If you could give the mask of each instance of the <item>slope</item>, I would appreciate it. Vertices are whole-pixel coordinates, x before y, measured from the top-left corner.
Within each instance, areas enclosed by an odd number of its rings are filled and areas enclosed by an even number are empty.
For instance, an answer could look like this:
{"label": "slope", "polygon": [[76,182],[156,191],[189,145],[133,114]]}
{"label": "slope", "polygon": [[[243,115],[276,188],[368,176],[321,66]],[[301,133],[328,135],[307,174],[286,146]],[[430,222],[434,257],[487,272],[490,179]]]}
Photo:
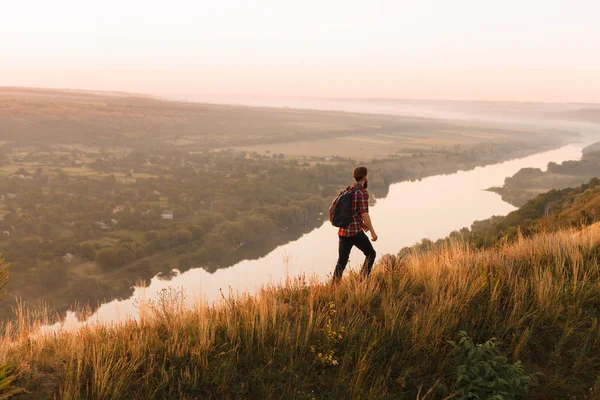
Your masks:
{"label": "slope", "polygon": [[[504,398],[516,398],[526,392],[529,399],[597,397],[600,386],[600,307],[600,225],[589,228],[542,234],[488,250],[475,250],[456,240],[429,252],[414,250],[402,260],[386,255],[370,278],[362,283],[353,274],[336,288],[300,279],[282,286],[266,287],[257,297],[232,297],[213,307],[199,305],[192,309],[183,308],[181,292],[165,292],[160,300],[140,306],[143,318],[121,326],[91,326],[78,332],[27,339],[34,328],[27,322],[7,328],[0,351],[0,361],[17,367],[18,384],[29,392],[21,398],[201,398],[387,398],[410,399],[458,398],[473,394],[505,393]],[[463,339],[456,350],[449,341],[460,339],[462,330],[474,340]],[[489,342],[473,347],[495,337],[503,343]],[[521,359],[523,366],[512,363]]]}

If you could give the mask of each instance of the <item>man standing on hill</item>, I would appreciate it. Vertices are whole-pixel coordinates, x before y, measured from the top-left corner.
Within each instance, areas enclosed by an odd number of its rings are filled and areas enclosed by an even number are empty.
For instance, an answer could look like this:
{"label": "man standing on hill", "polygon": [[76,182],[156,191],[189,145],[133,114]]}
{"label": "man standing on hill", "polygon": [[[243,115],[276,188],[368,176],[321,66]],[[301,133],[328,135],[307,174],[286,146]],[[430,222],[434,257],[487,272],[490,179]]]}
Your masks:
{"label": "man standing on hill", "polygon": [[376,252],[365,232],[370,231],[372,240],[376,241],[378,237],[373,227],[369,214],[369,208],[368,203],[369,195],[367,191],[368,183],[368,171],[366,167],[362,166],[354,169],[353,176],[356,183],[348,189],[352,192],[352,202],[351,207],[352,221],[348,226],[340,227],[338,232],[339,240],[339,258],[334,272],[333,283],[338,283],[341,279],[344,270],[348,262],[350,253],[353,246],[355,246],[361,250],[366,257],[361,270],[361,275],[366,278],[370,273],[376,257]]}

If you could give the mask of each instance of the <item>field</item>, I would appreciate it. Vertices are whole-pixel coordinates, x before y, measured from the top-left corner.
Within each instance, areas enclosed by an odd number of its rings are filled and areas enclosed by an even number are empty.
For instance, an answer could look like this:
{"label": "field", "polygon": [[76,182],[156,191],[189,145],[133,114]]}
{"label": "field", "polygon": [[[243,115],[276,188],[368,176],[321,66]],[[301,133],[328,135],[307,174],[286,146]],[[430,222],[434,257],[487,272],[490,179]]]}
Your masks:
{"label": "field", "polygon": [[462,133],[465,128],[458,127],[452,132],[445,131],[444,135],[433,133],[429,136],[418,134],[411,135],[410,131],[393,134],[370,134],[351,136],[342,136],[334,138],[318,138],[311,140],[300,140],[292,142],[277,143],[235,147],[233,149],[264,154],[272,153],[277,154],[282,153],[289,156],[299,158],[306,156],[324,157],[343,156],[366,161],[397,156],[409,156],[416,153],[429,152],[436,149],[469,147],[477,143],[498,143],[510,136],[505,134],[472,134]]}
{"label": "field", "polygon": [[[548,132],[541,129],[520,129],[469,121],[464,123],[406,116],[278,108],[230,106],[168,101],[128,94],[13,88],[0,88],[0,139],[25,148],[32,145],[58,146],[88,152],[108,148],[113,150],[128,149],[174,148],[189,151],[232,148],[263,153],[267,152],[296,157],[311,156],[325,157],[332,156],[352,157],[366,161],[396,154],[411,154],[456,146],[468,147],[483,143],[516,142],[532,144],[548,139]],[[569,132],[557,132],[566,138],[573,137]]]}

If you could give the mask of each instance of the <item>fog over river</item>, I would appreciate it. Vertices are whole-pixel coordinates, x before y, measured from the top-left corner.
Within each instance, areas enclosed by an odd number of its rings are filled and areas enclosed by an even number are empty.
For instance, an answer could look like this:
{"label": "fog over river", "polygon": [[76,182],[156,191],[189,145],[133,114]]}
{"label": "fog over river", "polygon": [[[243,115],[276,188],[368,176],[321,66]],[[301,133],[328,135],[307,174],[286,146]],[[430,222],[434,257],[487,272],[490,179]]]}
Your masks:
{"label": "fog over river", "polygon": [[[502,186],[505,179],[526,167],[546,169],[549,162],[560,163],[569,160],[581,159],[584,144],[572,144],[562,148],[506,162],[448,175],[433,176],[422,180],[398,183],[391,186],[387,197],[378,199],[370,211],[379,239],[374,245],[379,257],[387,253],[397,253],[401,248],[414,244],[424,238],[436,240],[464,227],[469,227],[474,221],[488,218],[495,215],[505,215],[515,208],[502,200],[499,195],[484,190],[493,186]],[[242,261],[228,268],[222,268],[211,274],[200,268],[188,270],[169,281],[153,278],[148,288],[138,287],[130,299],[103,304],[87,322],[91,323],[100,322],[120,322],[130,318],[138,318],[139,304],[148,299],[156,298],[163,289],[172,288],[185,291],[186,303],[192,305],[197,301],[215,302],[222,298],[222,294],[255,293],[263,284],[283,282],[287,276],[294,277],[304,274],[308,278],[326,280],[331,277],[337,257],[337,230],[327,221],[322,226],[294,241],[279,247],[260,259]],[[63,324],[46,328],[48,329],[77,327],[80,323],[73,312],[69,312]],[[361,251],[353,249],[347,270],[360,268],[363,258]]]}

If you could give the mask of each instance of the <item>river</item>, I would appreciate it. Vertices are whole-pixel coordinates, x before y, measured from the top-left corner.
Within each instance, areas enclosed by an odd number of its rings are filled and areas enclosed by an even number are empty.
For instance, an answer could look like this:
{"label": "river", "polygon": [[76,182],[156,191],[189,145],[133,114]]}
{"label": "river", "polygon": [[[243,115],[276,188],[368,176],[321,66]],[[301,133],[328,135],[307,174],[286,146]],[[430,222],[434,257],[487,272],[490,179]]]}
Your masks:
{"label": "river", "polygon": [[[546,169],[549,162],[561,162],[581,159],[584,144],[572,144],[559,149],[501,163],[452,174],[435,176],[416,181],[401,182],[392,185],[387,196],[377,201],[370,211],[373,223],[379,235],[379,239],[374,245],[379,255],[398,252],[401,248],[414,244],[424,238],[435,240],[445,237],[451,232],[471,225],[474,221],[488,218],[495,215],[505,215],[516,208],[501,200],[500,195],[484,190],[493,186],[502,186],[506,177],[512,176],[521,169],[527,167]],[[304,274],[307,278],[330,279],[337,257],[337,240],[336,229],[327,222],[320,227],[294,241],[279,247],[260,259],[242,261],[232,266],[209,273],[202,269],[191,269],[169,280],[153,279],[147,288],[137,287],[131,298],[104,304],[85,323],[102,323],[119,322],[138,317],[138,305],[148,299],[156,298],[164,290],[171,288],[185,293],[186,303],[191,305],[198,301],[212,303],[222,297],[246,292],[255,293],[263,284],[283,282],[287,277],[294,277]],[[51,330],[62,328],[70,329],[83,324],[70,311],[62,323],[44,328]],[[359,268],[364,256],[357,249],[353,249],[347,270]]]}

